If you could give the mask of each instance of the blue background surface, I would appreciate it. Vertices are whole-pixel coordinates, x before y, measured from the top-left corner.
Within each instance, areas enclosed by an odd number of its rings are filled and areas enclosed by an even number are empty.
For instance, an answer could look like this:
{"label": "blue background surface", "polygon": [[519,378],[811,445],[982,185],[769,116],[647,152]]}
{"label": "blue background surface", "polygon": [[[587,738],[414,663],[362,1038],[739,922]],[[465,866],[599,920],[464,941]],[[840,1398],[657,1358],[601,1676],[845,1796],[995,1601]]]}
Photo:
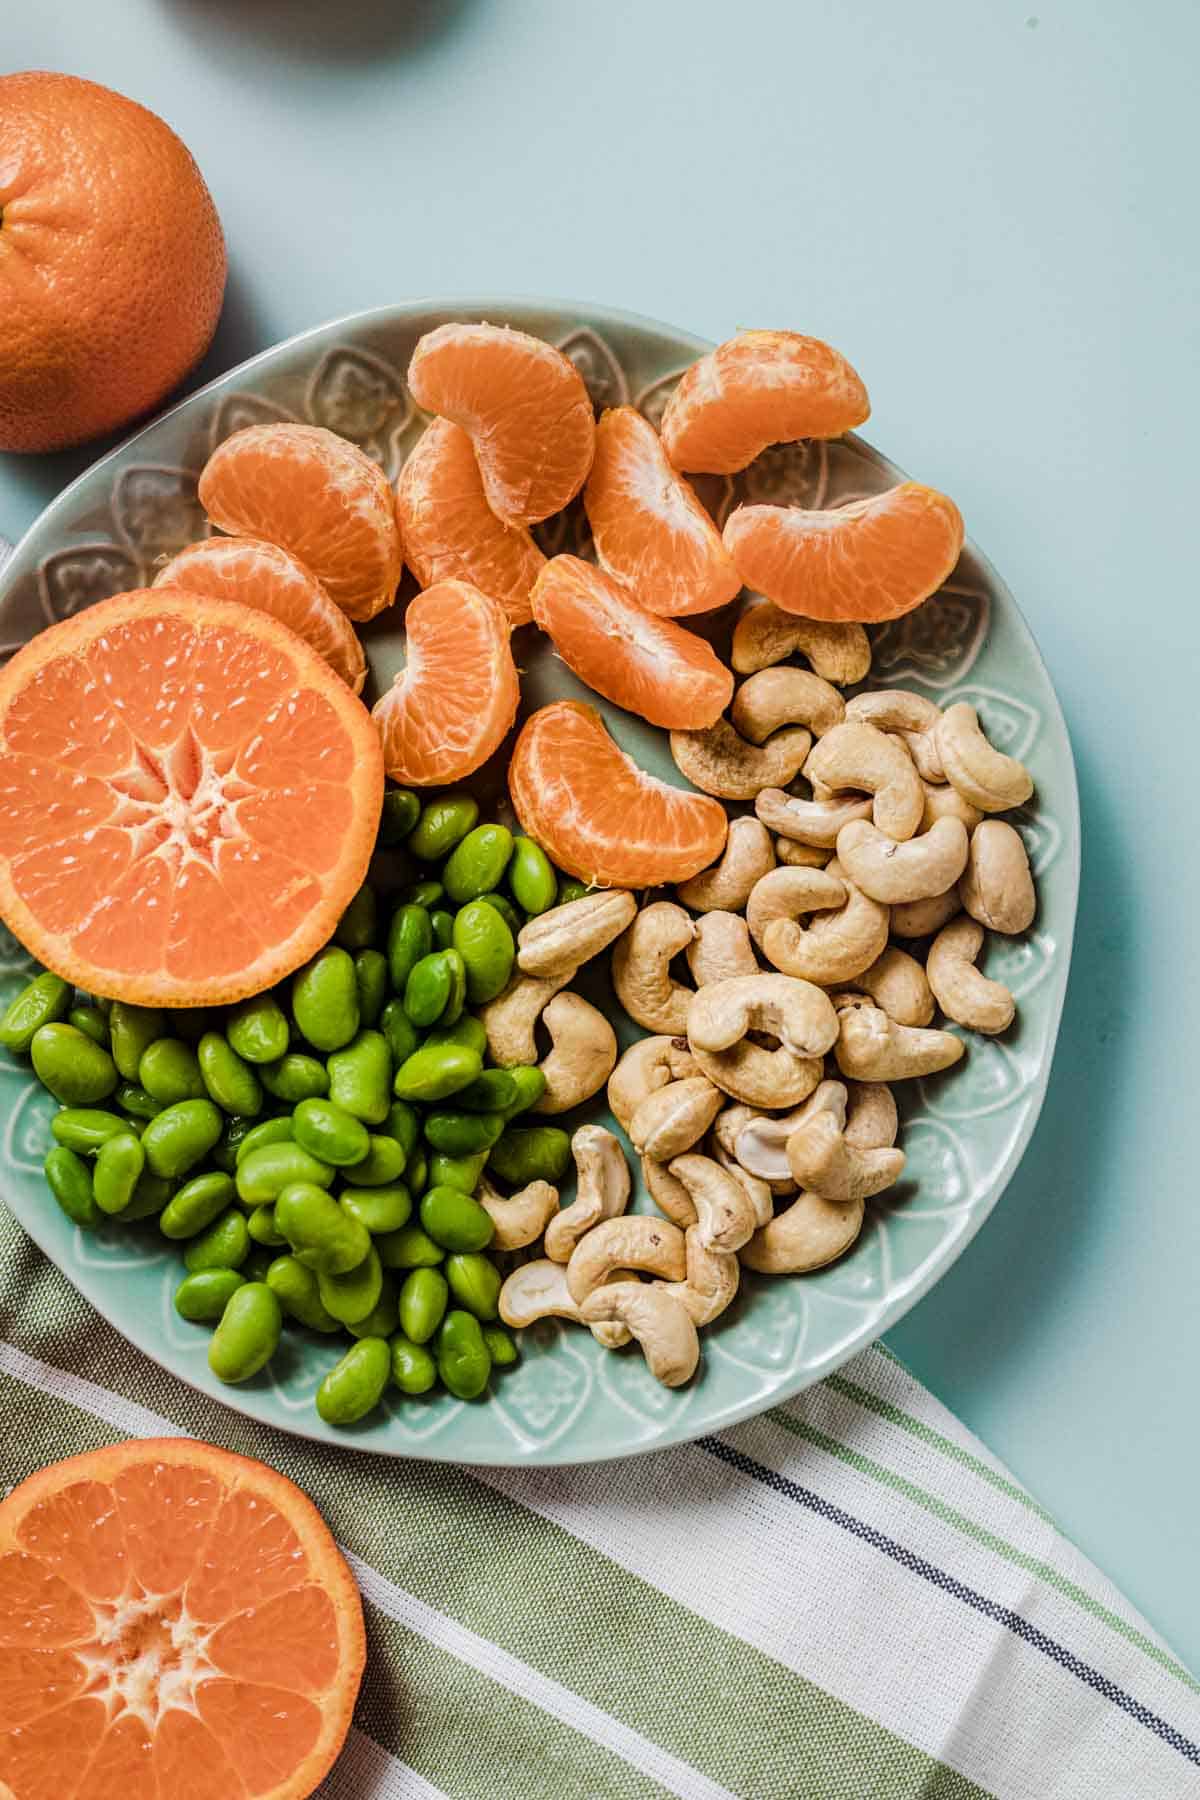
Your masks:
{"label": "blue background surface", "polygon": [[[864,373],[874,404],[868,435],[914,475],[951,492],[1028,615],[1052,671],[1074,737],[1084,819],[1083,891],[1072,985],[1046,1111],[1020,1172],[982,1236],[889,1341],[920,1377],[1005,1460],[1199,1672],[1197,1541],[1200,1222],[1194,1145],[1199,1053],[1195,486],[1196,314],[1194,273],[1183,254],[1194,231],[1194,71],[1200,64],[1200,11],[1170,0],[912,0],[826,4],[819,0],[611,0],[40,0],[0,20],[0,69],[56,67],[116,86],[163,114],[192,147],[216,197],[231,247],[231,285],[221,330],[198,379],[325,318],[404,298],[483,291],[578,296],[623,306],[719,339],[740,326],[790,325],[834,340]],[[92,454],[0,460],[0,532],[14,539]]]}

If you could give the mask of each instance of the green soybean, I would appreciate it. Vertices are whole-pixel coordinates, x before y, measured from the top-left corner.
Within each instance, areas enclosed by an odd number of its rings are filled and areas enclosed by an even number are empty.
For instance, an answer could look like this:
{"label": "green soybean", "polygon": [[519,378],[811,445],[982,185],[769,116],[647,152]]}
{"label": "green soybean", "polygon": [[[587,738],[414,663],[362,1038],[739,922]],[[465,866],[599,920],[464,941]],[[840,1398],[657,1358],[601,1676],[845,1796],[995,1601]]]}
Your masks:
{"label": "green soybean", "polygon": [[440,1270],[432,1267],[420,1267],[413,1270],[404,1281],[399,1292],[399,1318],[401,1329],[411,1342],[422,1344],[432,1338],[442,1321],[448,1304],[449,1290],[447,1280]]}
{"label": "green soybean", "polygon": [[[474,1195],[488,1158],[488,1151],[484,1150],[474,1154],[457,1156],[435,1151],[429,1160],[427,1183],[421,1184],[420,1191],[424,1192],[426,1187],[445,1186],[469,1195]],[[414,1191],[418,1191],[414,1177],[411,1184]]]}
{"label": "green soybean", "polygon": [[133,1197],[121,1214],[122,1224],[148,1218],[162,1213],[175,1191],[175,1183],[146,1169],[142,1174],[135,1188]]}
{"label": "green soybean", "polygon": [[452,946],[453,938],[454,914],[443,908],[435,908],[430,914],[434,943],[438,949],[447,949]]}
{"label": "green soybean", "polygon": [[159,1228],[167,1238],[182,1240],[196,1236],[233,1204],[235,1197],[235,1186],[231,1176],[221,1172],[209,1171],[196,1176],[179,1188],[164,1208],[159,1219]]}
{"label": "green soybean", "polygon": [[419,904],[408,903],[397,908],[390,921],[387,939],[387,955],[391,985],[395,993],[401,994],[413,969],[421,959],[429,954],[433,946],[433,931],[429,912]]}
{"label": "green soybean", "polygon": [[377,1406],[387,1386],[392,1367],[392,1353],[387,1339],[382,1336],[368,1336],[355,1343],[328,1372],[316,1391],[316,1408],[322,1420],[331,1425],[349,1425],[361,1419]]}
{"label": "green soybean", "polygon": [[414,1396],[428,1392],[437,1381],[437,1366],[433,1356],[425,1347],[414,1344],[401,1334],[394,1334],[390,1341],[391,1363],[391,1379],[396,1388],[404,1394]]}
{"label": "green soybean", "polygon": [[207,1269],[186,1275],[176,1289],[174,1297],[175,1310],[186,1320],[197,1323],[215,1322],[220,1319],[231,1297],[245,1282],[240,1271],[229,1269]]}
{"label": "green soybean", "polygon": [[559,882],[556,900],[556,905],[564,905],[584,897],[592,891],[585,883],[573,878],[564,878]]}
{"label": "green soybean", "polygon": [[133,1131],[128,1130],[107,1139],[98,1151],[93,1176],[93,1192],[96,1203],[105,1214],[113,1215],[122,1214],[132,1201],[137,1184],[145,1166],[146,1158],[142,1143]]}
{"label": "green soybean", "polygon": [[478,1253],[455,1253],[448,1257],[444,1266],[445,1277],[457,1303],[483,1321],[493,1321],[498,1315],[498,1298],[502,1281],[500,1272],[488,1256]]}
{"label": "green soybean", "polygon": [[415,964],[404,986],[403,999],[404,1010],[413,1024],[419,1028],[432,1026],[438,1022],[450,1003],[453,988],[452,951],[435,951],[424,956]]}
{"label": "green soybean", "polygon": [[242,1136],[236,1146],[235,1156],[236,1166],[240,1166],[253,1151],[264,1146],[292,1141],[292,1124],[290,1116],[270,1119],[255,1125]]}
{"label": "green soybean", "polygon": [[402,902],[407,905],[415,905],[426,911],[430,916],[432,931],[432,909],[436,908],[444,897],[444,889],[442,883],[431,878],[411,885],[402,895]]}
{"label": "green soybean", "polygon": [[44,1160],[44,1173],[53,1196],[64,1213],[73,1223],[83,1229],[95,1229],[103,1222],[104,1214],[95,1202],[91,1174],[86,1163],[75,1151],[59,1143],[50,1149]]}
{"label": "green soybean", "polygon": [[138,1079],[141,1087],[155,1099],[166,1105],[206,1097],[207,1091],[195,1049],[180,1038],[164,1037],[158,1039],[143,1052],[138,1067]]}
{"label": "green soybean", "polygon": [[335,1167],[345,1167],[361,1162],[370,1149],[370,1138],[365,1125],[352,1114],[330,1100],[314,1098],[302,1101],[293,1109],[292,1129],[294,1141],[311,1156]]}
{"label": "green soybean", "polygon": [[451,981],[450,995],[441,1016],[441,1023],[450,1028],[461,1019],[466,1001],[466,972],[464,963],[460,953],[452,947],[443,953],[449,966]]}
{"label": "green soybean", "polygon": [[390,1338],[398,1328],[398,1291],[394,1275],[384,1270],[379,1298],[369,1313],[362,1319],[347,1323],[346,1328],[354,1338],[376,1337]]}
{"label": "green soybean", "polygon": [[489,1244],[494,1233],[493,1221],[487,1212],[476,1200],[454,1188],[438,1186],[429,1189],[420,1202],[419,1213],[421,1224],[430,1237],[449,1252],[481,1251]]}
{"label": "green soybean", "polygon": [[520,1100],[521,1090],[510,1069],[485,1069],[477,1079],[455,1096],[455,1106],[472,1112],[486,1112],[507,1113]]}
{"label": "green soybean", "polygon": [[505,1123],[500,1113],[460,1111],[455,1109],[441,1109],[428,1112],[424,1125],[424,1136],[434,1150],[454,1156],[466,1156],[490,1149],[502,1133]]}
{"label": "green soybean", "polygon": [[223,1126],[221,1137],[210,1154],[210,1159],[218,1171],[232,1175],[236,1167],[236,1154],[241,1142],[253,1127],[254,1120],[234,1115],[227,1118]]}
{"label": "green soybean", "polygon": [[474,826],[479,814],[478,802],[470,794],[456,789],[429,801],[423,806],[419,818],[408,839],[408,847],[421,861],[442,861]]}
{"label": "green soybean", "polygon": [[387,999],[389,979],[388,963],[385,954],[378,949],[368,948],[359,951],[354,957],[355,975],[358,992],[360,1020],[363,1026],[374,1027],[378,1022]]}
{"label": "green soybean", "polygon": [[380,1017],[379,1026],[387,1044],[394,1063],[397,1067],[415,1052],[420,1042],[420,1035],[404,1011],[401,998],[393,998],[387,1002]]}
{"label": "green soybean", "polygon": [[543,1071],[535,1065],[515,1065],[505,1071],[511,1078],[517,1088],[517,1095],[514,1101],[503,1109],[509,1119],[535,1106],[544,1094],[547,1083]]}
{"label": "green soybean", "polygon": [[460,1044],[432,1044],[426,1043],[405,1060],[397,1070],[393,1083],[393,1091],[396,1097],[412,1102],[433,1102],[447,1098],[472,1081],[482,1072],[482,1057],[479,1051]]}
{"label": "green soybean", "polygon": [[523,919],[506,895],[494,891],[479,895],[479,903],[487,905],[497,911],[506,924],[515,941],[523,923]]}
{"label": "green soybean", "polygon": [[325,1096],[329,1090],[329,1076],[325,1065],[317,1058],[305,1053],[292,1051],[287,1053],[276,1063],[260,1065],[259,1075],[262,1085],[273,1097],[290,1105],[294,1105],[305,1099]]}
{"label": "green soybean", "polygon": [[251,1210],[246,1216],[247,1230],[253,1243],[274,1249],[286,1244],[287,1240],[279,1229],[275,1219],[275,1208],[269,1204],[264,1204]]}
{"label": "green soybean", "polygon": [[162,1009],[143,1007],[115,1000],[111,1006],[109,1016],[111,1051],[120,1075],[127,1081],[138,1082],[141,1057],[145,1051],[165,1033],[165,1018]]}
{"label": "green soybean", "polygon": [[542,847],[533,840],[523,836],[517,836],[507,870],[508,883],[517,902],[528,915],[535,916],[555,906],[557,895],[557,878],[554,868]]}
{"label": "green soybean", "polygon": [[448,898],[460,906],[486,892],[494,890],[503,876],[513,853],[514,841],[512,833],[502,824],[479,824],[463,837],[449,856],[444,868],[442,877]]}
{"label": "green soybean", "polygon": [[495,1324],[483,1324],[482,1335],[490,1357],[493,1368],[513,1366],[518,1360],[518,1351],[515,1341],[507,1331]]}
{"label": "green soybean", "polygon": [[371,1188],[348,1187],[344,1189],[338,1198],[338,1203],[356,1219],[373,1235],[395,1231],[407,1223],[412,1211],[412,1198],[406,1185],[398,1183]]}
{"label": "green soybean", "polygon": [[377,926],[377,899],[374,889],[368,884],[364,884],[356,893],[342,914],[334,933],[334,942],[350,951],[364,950],[374,944]]}
{"label": "green soybean", "polygon": [[334,1166],[321,1159],[316,1158],[294,1141],[261,1144],[253,1149],[239,1161],[235,1178],[239,1198],[251,1206],[275,1201],[286,1187],[294,1183],[304,1183],[322,1188],[330,1187],[334,1178]]}
{"label": "green soybean", "polygon": [[284,1254],[273,1259],[267,1269],[265,1279],[289,1317],[309,1329],[328,1334],[340,1331],[340,1324],[327,1310],[320,1298],[317,1275],[292,1254]]}
{"label": "green soybean", "polygon": [[364,1158],[353,1165],[351,1172],[354,1185],[364,1187],[373,1187],[393,1184],[406,1170],[406,1158],[402,1145],[387,1136],[371,1134],[369,1138],[369,1150]]}
{"label": "green soybean", "polygon": [[255,1064],[276,1063],[289,1050],[290,1026],[286,1016],[275,997],[269,993],[256,996],[243,1002],[234,1009],[226,1022],[226,1036],[234,1051],[244,1060]]}
{"label": "green soybean", "polygon": [[110,1030],[105,1016],[97,1007],[80,1005],[71,1008],[67,1015],[67,1022],[103,1048],[110,1048]]}
{"label": "green soybean", "polygon": [[53,973],[43,972],[31,980],[11,1001],[0,1022],[0,1045],[14,1052],[23,1053],[29,1051],[36,1034],[43,1028],[65,1018],[71,1006],[72,986]]}
{"label": "green soybean", "polygon": [[454,920],[453,945],[461,957],[465,968],[467,997],[473,1005],[484,1004],[497,996],[506,985],[511,975],[515,958],[515,946],[512,932],[498,910],[480,898],[463,906]]}
{"label": "green soybean", "polygon": [[456,1397],[466,1400],[477,1398],[485,1390],[490,1375],[491,1363],[479,1322],[471,1313],[456,1309],[448,1312],[439,1330],[436,1341],[436,1359],[438,1372],[444,1385]]}
{"label": "green soybean", "polygon": [[408,837],[420,816],[421,805],[417,795],[410,788],[388,788],[383,795],[378,840],[383,847],[394,847]]}
{"label": "green soybean", "polygon": [[405,1166],[405,1183],[413,1194],[422,1194],[429,1183],[427,1179],[428,1165],[423,1144],[418,1144]]}
{"label": "green soybean", "polygon": [[144,1120],[152,1119],[164,1110],[164,1103],[156,1100],[138,1084],[129,1082],[120,1082],[115,1090],[114,1099],[122,1110]]}
{"label": "green soybean", "polygon": [[385,1134],[397,1140],[409,1158],[417,1146],[421,1133],[420,1117],[412,1106],[403,1100],[394,1100],[389,1106],[385,1122]]}
{"label": "green soybean", "polygon": [[363,1262],[372,1247],[368,1231],[320,1187],[308,1182],[297,1181],[284,1188],[275,1203],[275,1222],[301,1262],[320,1273],[341,1274],[353,1269]]}
{"label": "green soybean", "polygon": [[185,1174],[205,1157],[218,1141],[222,1131],[222,1117],[216,1106],[208,1099],[191,1099],[168,1105],[147,1123],[141,1140],[147,1164],[151,1172],[161,1177],[175,1179]]}
{"label": "green soybean", "polygon": [[248,1379],[262,1368],[277,1348],[282,1328],[282,1315],[278,1299],[265,1282],[257,1281],[244,1284],[231,1295],[213,1336],[208,1353],[209,1368],[222,1382],[235,1383]]}
{"label": "green soybean", "polygon": [[376,1244],[383,1266],[388,1269],[408,1269],[436,1266],[444,1260],[445,1251],[418,1225],[408,1224],[395,1231],[380,1236]]}
{"label": "green soybean", "polygon": [[61,1022],[48,1022],[36,1028],[29,1047],[34,1069],[40,1081],[56,1099],[68,1106],[91,1106],[113,1094],[118,1082],[117,1069],[109,1053],[71,1025]]}
{"label": "green soybean", "polygon": [[51,1133],[57,1141],[81,1155],[94,1154],[107,1139],[128,1130],[127,1122],[114,1113],[99,1109],[67,1107],[59,1111],[51,1118]]}
{"label": "green soybean", "polygon": [[381,1296],[383,1273],[378,1252],[372,1244],[363,1260],[351,1270],[336,1274],[317,1269],[319,1294],[327,1309],[340,1323],[348,1324],[366,1317],[373,1309]]}
{"label": "green soybean", "polygon": [[187,1269],[192,1272],[213,1268],[237,1269],[243,1264],[250,1250],[251,1243],[245,1218],[236,1208],[229,1208],[189,1241],[184,1253],[184,1262]]}
{"label": "green soybean", "polygon": [[354,1037],[359,1028],[358,991],[353,959],[345,949],[333,944],[325,948],[296,974],[292,987],[292,1010],[297,1027],[313,1048],[326,1053],[342,1048]]}
{"label": "green soybean", "polygon": [[570,1161],[570,1138],[562,1128],[545,1126],[523,1128],[509,1126],[497,1141],[489,1156],[489,1168],[518,1188],[538,1179],[554,1182],[561,1181]]}
{"label": "green soybean", "polygon": [[262,1086],[252,1067],[236,1054],[223,1035],[209,1031],[200,1038],[196,1053],[203,1085],[210,1098],[228,1114],[246,1117],[256,1116],[262,1108]]}
{"label": "green soybean", "polygon": [[374,1125],[383,1124],[387,1117],[391,1099],[392,1059],[386,1037],[379,1031],[363,1030],[345,1048],[331,1055],[328,1062],[330,1100],[360,1121]]}
{"label": "green soybean", "polygon": [[467,1015],[450,1025],[440,1025],[426,1034],[423,1047],[433,1049],[446,1047],[467,1048],[477,1052],[482,1060],[487,1051],[487,1034],[482,1022],[472,1015]]}

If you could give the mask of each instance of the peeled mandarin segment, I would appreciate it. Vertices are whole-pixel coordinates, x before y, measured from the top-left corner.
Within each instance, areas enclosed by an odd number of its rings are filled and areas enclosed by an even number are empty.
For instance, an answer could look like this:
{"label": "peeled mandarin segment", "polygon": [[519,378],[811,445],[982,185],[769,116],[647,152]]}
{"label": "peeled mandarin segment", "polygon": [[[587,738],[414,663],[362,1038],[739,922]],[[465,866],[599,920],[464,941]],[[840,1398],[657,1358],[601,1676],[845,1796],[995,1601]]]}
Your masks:
{"label": "peeled mandarin segment", "polygon": [[532,604],[535,621],[550,636],[563,660],[585,684],[615,703],[665,729],[699,728],[713,724],[733,698],[733,677],[704,640],[671,621],[646,612],[612,578],[593,565],[569,555],[559,555],[547,564],[533,589]]}
{"label": "peeled mandarin segment", "polygon": [[562,352],[538,338],[513,329],[485,324],[449,324],[424,335],[416,346],[408,370],[408,385],[419,406],[464,428],[473,443],[488,504],[497,517],[513,527],[533,524],[564,508],[583,485],[592,463],[595,430],[593,406],[579,371]]}
{"label": "peeled mandarin segment", "polygon": [[519,681],[509,642],[510,626],[502,605],[466,582],[446,579],[420,593],[409,603],[405,617],[407,666],[371,712],[382,742],[386,772],[402,784],[422,786],[453,782],[475,771],[498,747],[514,721],[519,701]]}
{"label": "peeled mandarin segment", "polygon": [[530,590],[547,560],[526,529],[505,524],[490,508],[470,436],[447,419],[434,419],[406,462],[396,487],[396,512],[408,564],[424,588],[446,579],[464,579],[502,604],[513,627],[530,622]]}
{"label": "peeled mandarin segment", "polygon": [[666,406],[661,425],[662,443],[671,462],[677,469],[711,473],[736,473],[772,444],[806,438],[834,438],[866,421],[870,410],[866,390],[856,372],[839,352],[818,339],[787,331],[747,331],[724,343],[686,370]]}
{"label": "peeled mandarin segment", "polygon": [[716,860],[724,844],[728,824],[723,807],[714,799],[674,787],[643,772],[611,739],[596,709],[574,702],[558,702],[535,711],[518,736],[509,769],[509,790],[521,825],[563,870],[589,883],[633,888],[686,879]]}
{"label": "peeled mandarin segment", "polygon": [[287,551],[274,544],[247,538],[213,537],[186,547],[159,572],[154,581],[155,589],[165,585],[243,604],[269,614],[304,638],[357,695],[365,682],[366,662],[360,641],[345,614],[335,605],[317,578]]}
{"label": "peeled mandarin segment", "polygon": [[326,941],[367,871],[382,797],[382,755],[367,712],[314,650],[271,616],[239,605],[165,587],[108,599],[37,635],[0,673],[0,914],[41,963],[84,988],[134,1003],[188,1005],[224,1002],[258,992],[292,971]]}
{"label": "peeled mandarin segment", "polygon": [[595,456],[583,497],[600,564],[615,579],[629,586],[644,610],[671,617],[706,612],[728,603],[738,592],[742,583],[714,524],[690,485],[672,468],[653,425],[636,409],[626,406],[606,411],[597,426]]}
{"label": "peeled mandarin segment", "polygon": [[783,610],[818,620],[875,622],[893,619],[912,610],[940,587],[957,563],[963,540],[963,521],[950,498],[914,482],[906,482],[884,493],[831,511],[811,511],[797,507],[754,505],[735,510],[725,525],[724,538],[744,581]]}
{"label": "peeled mandarin segment", "polygon": [[230,535],[262,539],[286,550],[317,578],[330,598],[351,620],[367,621],[393,602],[401,573],[402,550],[390,486],[381,469],[356,446],[322,427],[280,423],[245,427],[224,441],[212,454],[199,480],[199,498],[211,520]]}

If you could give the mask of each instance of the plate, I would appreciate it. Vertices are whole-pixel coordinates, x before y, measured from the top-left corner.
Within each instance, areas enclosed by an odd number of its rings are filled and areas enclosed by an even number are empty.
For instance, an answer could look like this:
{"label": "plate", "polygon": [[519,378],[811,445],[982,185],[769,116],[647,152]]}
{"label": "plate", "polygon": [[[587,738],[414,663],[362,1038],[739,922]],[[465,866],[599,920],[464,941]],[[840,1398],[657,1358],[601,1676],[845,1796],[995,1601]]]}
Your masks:
{"label": "plate", "polygon": [[[1065,725],[1048,674],[1011,594],[971,544],[935,600],[874,633],[873,684],[909,687],[943,704],[965,698],[977,706],[991,741],[1030,765],[1037,797],[1013,818],[1029,850],[1040,896],[1037,923],[1023,938],[991,942],[985,967],[1019,996],[1018,1025],[1000,1041],[971,1037],[966,1059],[952,1074],[901,1087],[906,1179],[875,1204],[852,1253],[815,1275],[774,1279],[746,1276],[734,1307],[702,1334],[702,1368],[688,1388],[670,1392],[650,1378],[636,1349],[607,1353],[578,1328],[550,1323],[526,1331],[521,1364],[496,1380],[488,1404],[390,1396],[382,1413],[346,1432],[322,1425],[312,1395],[333,1354],[328,1344],[291,1330],[265,1372],[236,1390],[217,1383],[205,1362],[209,1331],[178,1319],[170,1303],[180,1267],[178,1252],[143,1226],[80,1234],[54,1205],[41,1176],[54,1103],[26,1070],[5,1057],[0,1073],[0,1180],[6,1200],[27,1231],[81,1291],[133,1344],[185,1381],[249,1416],[291,1432],[387,1454],[487,1465],[577,1463],[648,1451],[725,1427],[780,1401],[834,1370],[909,1310],[961,1253],[997,1203],[1029,1140],[1045,1093],[1067,978],[1078,885],[1079,831],[1074,771]],[[598,406],[634,403],[657,423],[676,376],[710,345],[662,325],[592,305],[475,300],[390,307],[335,322],[261,354],[190,397],[93,466],[45,510],[0,575],[0,657],[42,628],[114,593],[149,583],[159,562],[205,532],[196,477],[213,446],[244,425],[281,420],[310,421],[351,438],[395,476],[423,426],[403,381],[418,336],[448,319],[506,322],[559,344],[580,369]],[[704,477],[697,484],[718,521],[740,498],[824,506],[873,493],[904,476],[856,435],[838,441],[776,447],[738,478]],[[586,692],[532,631],[523,654],[525,707]],[[683,786],[661,732],[600,701],[613,735],[644,767]],[[404,662],[400,607],[367,627],[371,701]],[[547,552],[590,553],[586,519],[577,505],[540,532]],[[0,927],[0,1003],[26,980],[30,959]],[[607,1001],[624,1044],[636,1037],[609,993]],[[580,1114],[613,1124],[595,1103]]]}

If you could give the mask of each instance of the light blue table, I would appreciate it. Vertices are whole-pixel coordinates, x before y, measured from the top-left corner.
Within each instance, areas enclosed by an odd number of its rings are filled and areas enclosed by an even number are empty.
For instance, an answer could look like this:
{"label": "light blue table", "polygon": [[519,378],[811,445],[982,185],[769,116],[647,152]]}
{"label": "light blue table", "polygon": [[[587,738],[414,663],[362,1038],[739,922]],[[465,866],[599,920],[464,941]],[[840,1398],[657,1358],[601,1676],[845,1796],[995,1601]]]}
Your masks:
{"label": "light blue table", "polygon": [[[981,1238],[890,1340],[915,1371],[991,1445],[1200,1672],[1197,1542],[1200,1223],[1193,1148],[1200,1055],[1198,972],[1197,694],[1194,275],[1180,260],[1194,222],[1194,71],[1200,61],[1200,12],[1165,0],[914,0],[902,9],[879,0],[644,0],[91,0],[38,0],[0,22],[0,68],[57,67],[119,87],[164,114],[195,151],[222,212],[233,255],[229,304],[205,374],[325,318],[405,297],[483,291],[595,297],[720,338],[741,325],[789,325],[832,338],[865,374],[875,407],[869,435],[916,475],[950,491],[1029,615],[1056,680],[1074,737],[1084,814],[1084,884],[1072,988],[1045,1115],[1018,1177]],[[15,538],[85,458],[0,459],[0,532]]]}

